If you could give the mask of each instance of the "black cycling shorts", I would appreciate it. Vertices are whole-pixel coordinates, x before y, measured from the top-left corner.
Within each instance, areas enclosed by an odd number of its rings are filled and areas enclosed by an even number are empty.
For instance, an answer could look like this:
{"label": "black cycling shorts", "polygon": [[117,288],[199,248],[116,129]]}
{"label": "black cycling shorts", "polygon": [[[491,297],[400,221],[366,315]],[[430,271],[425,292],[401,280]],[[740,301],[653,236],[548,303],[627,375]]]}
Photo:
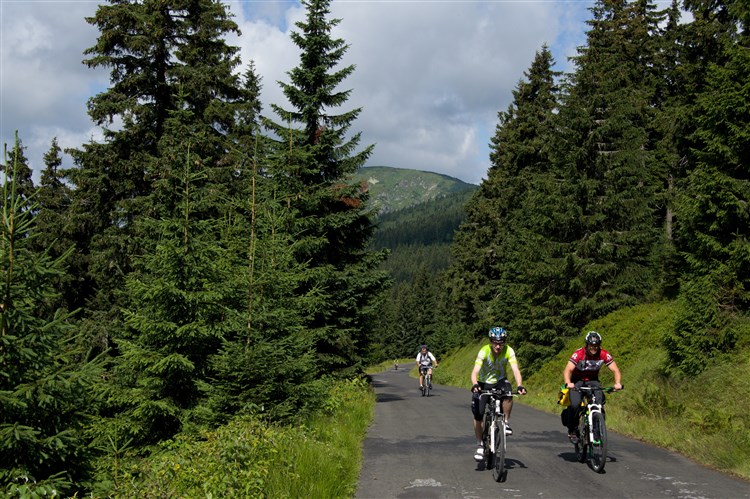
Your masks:
{"label": "black cycling shorts", "polygon": [[[475,421],[482,421],[488,396],[480,396],[480,394],[472,392],[472,397],[471,408]],[[505,391],[513,391],[509,380],[504,379],[494,384],[479,382],[480,388],[484,390],[501,387],[504,386]]]}

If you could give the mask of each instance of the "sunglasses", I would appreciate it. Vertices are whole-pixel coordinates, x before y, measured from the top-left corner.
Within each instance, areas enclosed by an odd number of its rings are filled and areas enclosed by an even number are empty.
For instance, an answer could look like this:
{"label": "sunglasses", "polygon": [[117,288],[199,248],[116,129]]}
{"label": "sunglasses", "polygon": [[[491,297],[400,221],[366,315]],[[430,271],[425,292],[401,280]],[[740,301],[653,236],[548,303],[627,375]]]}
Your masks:
{"label": "sunglasses", "polygon": [[494,345],[504,345],[505,343],[505,341],[499,341],[493,340],[490,342]]}

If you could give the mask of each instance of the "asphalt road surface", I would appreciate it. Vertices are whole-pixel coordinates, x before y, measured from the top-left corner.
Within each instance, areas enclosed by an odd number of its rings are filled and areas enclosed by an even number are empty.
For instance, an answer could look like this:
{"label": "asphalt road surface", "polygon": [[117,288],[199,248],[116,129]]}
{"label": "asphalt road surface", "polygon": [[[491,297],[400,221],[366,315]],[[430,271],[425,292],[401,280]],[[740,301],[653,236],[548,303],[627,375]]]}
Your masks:
{"label": "asphalt road surface", "polygon": [[508,438],[506,457],[507,478],[505,482],[495,482],[491,472],[473,460],[475,441],[471,424],[470,392],[465,389],[436,385],[431,397],[422,397],[418,387],[418,380],[409,376],[407,368],[373,375],[373,384],[377,397],[374,422],[369,429],[364,443],[362,467],[356,497],[360,499],[413,498],[493,498],[508,497],[531,498],[750,498],[750,482],[737,479],[699,465],[680,455],[609,432],[608,456],[604,472],[599,474],[575,459],[574,446],[568,442],[566,429],[561,425],[559,417],[525,406],[517,399],[509,421],[515,433]]}

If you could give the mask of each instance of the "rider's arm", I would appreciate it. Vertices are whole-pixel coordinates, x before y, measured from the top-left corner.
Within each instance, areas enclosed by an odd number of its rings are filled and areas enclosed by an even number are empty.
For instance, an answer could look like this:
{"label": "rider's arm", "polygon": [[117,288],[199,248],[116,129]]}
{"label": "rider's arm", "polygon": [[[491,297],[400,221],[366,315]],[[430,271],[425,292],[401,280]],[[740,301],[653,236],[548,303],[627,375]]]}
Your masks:
{"label": "rider's arm", "polygon": [[430,354],[431,358],[434,363],[435,367],[437,367],[438,363],[436,357],[430,351]]}
{"label": "rider's arm", "polygon": [[481,364],[475,364],[471,374],[471,380],[472,386],[477,385],[478,383],[478,376],[481,368]]}
{"label": "rider's arm", "polygon": [[523,385],[521,373],[517,363],[513,363],[510,365],[514,376],[516,383],[517,386],[521,386]]}
{"label": "rider's arm", "polygon": [[607,367],[613,372],[614,376],[614,387],[616,391],[622,389],[621,378],[621,374],[619,368],[613,360]]}
{"label": "rider's arm", "polygon": [[573,388],[575,385],[571,382],[571,378],[575,365],[569,360],[566,365],[563,372],[563,378],[565,385],[569,388]]}

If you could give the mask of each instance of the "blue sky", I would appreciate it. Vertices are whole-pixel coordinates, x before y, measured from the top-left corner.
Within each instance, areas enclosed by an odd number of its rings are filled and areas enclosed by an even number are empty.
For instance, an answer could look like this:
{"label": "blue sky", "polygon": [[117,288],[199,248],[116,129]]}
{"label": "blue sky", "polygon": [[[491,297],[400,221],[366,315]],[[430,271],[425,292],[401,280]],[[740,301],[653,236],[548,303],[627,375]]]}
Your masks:
{"label": "blue sky", "polygon": [[[341,63],[356,65],[356,70],[340,89],[353,89],[350,100],[342,111],[361,106],[364,110],[351,129],[362,133],[362,146],[375,144],[375,151],[367,165],[400,167],[438,172],[478,184],[489,169],[489,140],[495,129],[498,112],[506,110],[512,99],[512,92],[542,45],[547,43],[557,62],[556,70],[571,70],[567,60],[585,40],[586,21],[592,1],[474,0],[434,1],[408,0],[336,0],[331,4],[332,16],[342,20],[333,34],[351,45]],[[98,32],[83,19],[94,14],[99,2],[83,0],[0,0],[0,140],[10,146],[17,129],[31,164],[37,173],[54,136],[62,147],[76,147],[102,136],[86,115],[86,100],[109,85],[107,70],[89,70],[83,63],[83,50],[94,45]],[[263,81],[264,112],[270,113],[270,102],[287,107],[277,81],[288,81],[286,73],[298,64],[298,51],[288,35],[305,13],[299,2],[271,0],[226,1],[243,34],[229,42],[240,47],[243,67],[252,59]]]}

